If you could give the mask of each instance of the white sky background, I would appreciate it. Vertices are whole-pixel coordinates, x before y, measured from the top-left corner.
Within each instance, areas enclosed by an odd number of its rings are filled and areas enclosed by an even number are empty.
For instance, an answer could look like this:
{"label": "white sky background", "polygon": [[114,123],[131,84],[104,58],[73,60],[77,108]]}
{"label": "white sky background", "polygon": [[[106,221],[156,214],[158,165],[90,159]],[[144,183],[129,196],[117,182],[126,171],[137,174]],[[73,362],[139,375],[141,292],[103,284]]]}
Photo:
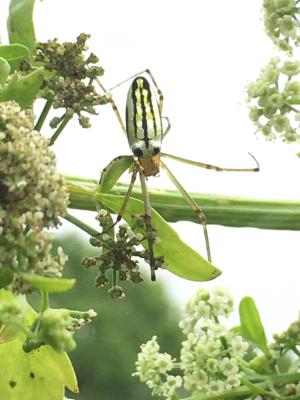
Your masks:
{"label": "white sky background", "polygon": [[[35,16],[37,37],[41,42],[57,36],[62,41],[73,41],[80,32],[91,33],[90,49],[100,57],[100,61],[106,72],[101,82],[108,88],[139,71],[150,67],[165,97],[164,112],[171,120],[172,128],[163,145],[163,151],[184,157],[222,166],[248,167],[253,164],[247,152],[253,153],[260,162],[261,170],[260,174],[220,173],[203,170],[169,161],[171,169],[189,192],[218,193],[259,198],[276,198],[299,199],[299,186],[300,160],[294,155],[299,149],[279,144],[266,143],[261,137],[254,135],[255,129],[249,119],[244,101],[246,84],[257,77],[260,70],[275,53],[272,43],[264,33],[261,10],[262,0],[217,0],[213,1],[195,0],[151,0],[119,0],[99,1],[45,0],[36,4]],[[209,232],[213,261],[223,272],[221,278],[203,285],[223,285],[232,291],[237,303],[245,294],[255,298],[269,333],[282,330],[296,317],[299,306],[299,243],[300,233],[214,226],[209,226]],[[127,142],[110,107],[106,106],[99,109],[99,116],[93,118],[93,129],[83,131],[74,120],[55,144],[60,170],[68,174],[98,178],[102,168],[115,156],[130,153]],[[187,282],[164,271],[157,274],[158,279],[163,279],[178,303],[183,304],[200,283]],[[174,226],[188,243],[205,254],[201,226],[189,223],[178,223]],[[123,116],[129,82],[115,91],[115,99]],[[4,41],[8,0],[0,0],[1,34]],[[163,176],[149,180],[150,186],[172,188],[172,184]]]}

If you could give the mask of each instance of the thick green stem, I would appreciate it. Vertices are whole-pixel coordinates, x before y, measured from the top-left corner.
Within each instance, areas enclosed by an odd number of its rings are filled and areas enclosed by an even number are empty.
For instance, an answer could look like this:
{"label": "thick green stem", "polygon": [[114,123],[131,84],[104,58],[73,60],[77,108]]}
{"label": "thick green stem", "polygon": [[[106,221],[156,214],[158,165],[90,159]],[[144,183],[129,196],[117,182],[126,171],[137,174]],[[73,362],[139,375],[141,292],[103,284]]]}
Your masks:
{"label": "thick green stem", "polygon": [[[290,200],[253,199],[222,195],[209,194],[189,193],[201,207],[207,219],[207,224],[212,224],[236,227],[252,227],[265,229],[284,230],[300,230],[300,201]],[[150,190],[150,200],[153,208],[156,209],[168,222],[185,221],[198,222],[197,216],[177,191],[169,190]],[[69,185],[70,195],[70,207],[76,209],[95,210],[95,192],[97,189],[97,181],[72,177],[65,177]],[[125,196],[129,185],[117,184],[110,193]],[[142,194],[140,188],[135,188],[130,197],[142,200]]]}
{"label": "thick green stem", "polygon": [[[65,219],[74,225],[78,227],[85,232],[92,236],[96,236],[100,233],[82,221],[75,217],[67,213],[64,217],[64,219]],[[95,206],[95,203],[94,204]]]}
{"label": "thick green stem", "polygon": [[72,117],[71,115],[67,114],[66,114],[61,123],[56,130],[50,139],[50,145],[53,145],[59,136],[62,132],[65,127],[71,119]]}
{"label": "thick green stem", "polygon": [[36,124],[34,129],[38,131],[40,131],[42,127],[45,120],[46,119],[49,112],[53,103],[53,100],[47,100],[42,111]]}
{"label": "thick green stem", "polygon": [[42,311],[44,311],[49,308],[49,296],[48,292],[41,290],[42,307]]}

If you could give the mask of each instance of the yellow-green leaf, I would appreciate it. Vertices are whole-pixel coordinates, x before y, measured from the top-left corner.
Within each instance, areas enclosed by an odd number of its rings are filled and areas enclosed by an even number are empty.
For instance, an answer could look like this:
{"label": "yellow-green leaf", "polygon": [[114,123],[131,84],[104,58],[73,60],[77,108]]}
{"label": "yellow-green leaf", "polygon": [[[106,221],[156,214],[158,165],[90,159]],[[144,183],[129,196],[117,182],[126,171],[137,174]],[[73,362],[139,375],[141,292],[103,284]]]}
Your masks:
{"label": "yellow-green leaf", "polygon": [[6,81],[9,75],[10,71],[10,66],[6,59],[0,56],[0,85],[4,84]]}
{"label": "yellow-green leaf", "polygon": [[112,188],[123,173],[132,165],[134,161],[132,156],[120,156],[115,158],[103,169],[100,180],[99,185],[99,190],[104,193],[108,193],[107,192],[112,189]]}
{"label": "yellow-green leaf", "polygon": [[74,285],[76,281],[75,279],[50,278],[30,273],[20,273],[20,275],[26,282],[35,287],[41,290],[49,292],[64,292],[70,290]]}
{"label": "yellow-green leaf", "polygon": [[35,0],[11,0],[9,8],[9,15],[7,23],[9,38],[10,43],[15,43],[25,45],[28,49],[33,50],[36,42],[33,21],[33,11]]}
{"label": "yellow-green leaf", "polygon": [[239,306],[240,322],[241,333],[244,338],[251,341],[256,345],[266,354],[270,353],[269,352],[267,344],[267,340],[263,325],[261,321],[260,316],[255,303],[251,297],[244,297],[241,301]]}
{"label": "yellow-green leaf", "polygon": [[16,75],[0,92],[0,101],[4,101],[13,100],[17,102],[22,108],[26,108],[30,106],[33,102],[37,96],[37,94],[44,80],[44,76],[42,68],[40,68],[22,78],[18,78]]}
{"label": "yellow-green leaf", "polygon": [[[30,353],[25,353],[22,348],[26,336],[22,333],[15,339],[9,342],[0,345],[0,358],[2,361],[0,364],[0,398],[4,400],[63,400],[65,387],[67,387],[73,392],[78,393],[78,387],[76,377],[71,363],[66,353],[57,353],[49,346],[44,346]],[[35,313],[28,304],[26,315],[26,321],[29,326],[33,321],[35,317]]]}
{"label": "yellow-green leaf", "polygon": [[25,58],[29,57],[30,53],[29,49],[25,46],[20,44],[12,44],[8,45],[0,45],[0,57],[4,58],[10,65],[13,71],[19,67],[21,61]]}
{"label": "yellow-green leaf", "polygon": [[[204,281],[211,280],[217,277],[221,272],[198,253],[181,240],[177,233],[156,211],[152,209],[152,218],[153,226],[157,229],[160,243],[154,245],[154,250],[156,255],[163,256],[168,270],[177,275],[183,278],[194,281]],[[132,216],[135,214],[144,214],[144,203],[138,200],[130,198],[124,214],[124,219],[132,226],[133,222]],[[118,213],[125,197],[106,194],[98,194],[99,201],[115,213]]]}

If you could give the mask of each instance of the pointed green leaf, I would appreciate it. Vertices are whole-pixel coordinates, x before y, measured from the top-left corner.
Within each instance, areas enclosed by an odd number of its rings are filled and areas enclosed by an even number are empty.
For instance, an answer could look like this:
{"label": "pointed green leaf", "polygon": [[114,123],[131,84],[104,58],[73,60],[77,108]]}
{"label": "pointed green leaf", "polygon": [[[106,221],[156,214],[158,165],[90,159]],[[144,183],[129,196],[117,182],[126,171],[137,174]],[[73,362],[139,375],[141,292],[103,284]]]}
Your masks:
{"label": "pointed green leaf", "polygon": [[30,273],[20,273],[20,275],[26,282],[35,287],[41,290],[49,292],[64,292],[70,290],[74,285],[76,281],[75,279],[50,278]]}
{"label": "pointed green leaf", "polygon": [[[6,361],[0,363],[0,388],[1,398],[8,400],[63,400],[64,396],[64,388],[67,387],[73,392],[78,393],[78,389],[76,377],[71,363],[66,353],[57,353],[49,346],[43,346],[38,350],[27,353],[24,352],[22,347],[26,336],[22,332],[17,338],[9,342],[0,345],[0,359]],[[29,327],[35,318],[36,314],[27,304],[26,319],[26,323]]]}
{"label": "pointed green leaf", "polygon": [[267,339],[265,333],[264,328],[261,321],[260,316],[255,303],[251,297],[244,297],[240,303],[239,309],[240,319],[241,335],[246,339],[252,342],[256,345],[266,354],[270,353],[269,352],[267,344]]}
{"label": "pointed green leaf", "polygon": [[102,193],[106,193],[110,191],[113,187],[122,174],[132,165],[134,161],[132,156],[120,156],[115,158],[103,169],[100,180],[99,185],[99,189]]}
{"label": "pointed green leaf", "polygon": [[25,58],[29,57],[30,53],[29,49],[27,47],[20,44],[12,44],[10,45],[0,45],[0,57],[2,57],[9,63],[13,70],[17,69],[19,66],[21,61]]}
{"label": "pointed green leaf", "polygon": [[9,38],[10,43],[22,44],[32,51],[34,49],[36,41],[33,22],[33,11],[35,0],[11,0],[9,8],[9,15],[7,23]]}
{"label": "pointed green leaf", "polygon": [[[194,281],[206,281],[216,278],[221,272],[198,253],[181,240],[177,233],[156,211],[152,209],[152,218],[153,226],[157,229],[161,242],[154,245],[154,250],[156,255],[164,256],[168,270],[177,275],[186,279]],[[99,200],[102,204],[110,209],[115,213],[118,213],[125,197],[105,194],[98,194]],[[132,216],[135,214],[144,214],[144,204],[139,200],[130,198],[125,211],[124,218],[131,226],[133,222]]]}
{"label": "pointed green leaf", "polygon": [[5,287],[11,283],[14,277],[14,273],[10,268],[6,267],[6,268],[2,266],[2,267],[0,270],[0,289]]}
{"label": "pointed green leaf", "polygon": [[0,101],[4,101],[13,100],[17,102],[22,108],[26,108],[30,106],[33,102],[37,96],[37,94],[43,82],[44,76],[42,68],[40,68],[29,74],[24,77],[20,78],[16,76],[0,91]]}
{"label": "pointed green leaf", "polygon": [[0,45],[0,57],[6,58],[5,59],[9,62],[19,60],[29,57],[30,53],[28,48],[26,46],[19,44],[12,44],[8,45]]}
{"label": "pointed green leaf", "polygon": [[9,75],[10,71],[10,66],[8,62],[3,58],[0,55],[0,85],[4,84],[6,81]]}

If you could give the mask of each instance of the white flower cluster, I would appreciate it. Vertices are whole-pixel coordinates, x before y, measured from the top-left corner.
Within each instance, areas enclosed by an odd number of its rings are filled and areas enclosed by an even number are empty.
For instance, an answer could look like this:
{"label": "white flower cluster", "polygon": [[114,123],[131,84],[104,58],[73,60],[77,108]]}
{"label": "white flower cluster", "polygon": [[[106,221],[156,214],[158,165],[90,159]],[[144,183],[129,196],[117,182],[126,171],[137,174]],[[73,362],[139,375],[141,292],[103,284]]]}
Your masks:
{"label": "white flower cluster", "polygon": [[29,270],[41,274],[47,270],[47,276],[59,275],[66,258],[60,249],[57,258],[50,257],[51,242],[52,238],[43,232],[43,228],[59,226],[59,217],[65,213],[68,203],[68,195],[62,177],[56,170],[56,162],[54,153],[49,149],[48,140],[33,130],[33,114],[20,109],[18,104],[10,101],[0,103],[0,230],[1,234],[0,249],[0,269],[10,268],[14,270]]}
{"label": "white flower cluster", "polygon": [[[228,317],[233,310],[233,300],[231,296],[226,290],[217,287],[209,291],[201,288],[187,304],[179,325],[187,338],[182,343],[180,362],[175,364],[170,355],[159,353],[159,347],[155,337],[141,347],[141,352],[136,363],[137,370],[136,375],[152,389],[152,394],[156,394],[169,399],[174,395],[176,388],[183,387],[190,396],[201,394],[219,394],[241,385],[241,374],[239,362],[247,352],[249,345],[242,337],[229,330],[219,322],[219,318]],[[180,368],[182,377],[167,374],[174,368]]]}
{"label": "white flower cluster", "polygon": [[230,294],[222,288],[216,287],[209,292],[205,289],[200,289],[189,303],[185,307],[183,318],[179,324],[184,333],[187,335],[187,339],[182,343],[181,358],[181,366],[184,376],[184,388],[192,395],[200,392],[204,392],[208,394],[218,394],[240,385],[240,371],[238,363],[238,359],[243,357],[247,351],[249,345],[239,336],[234,335],[223,325],[219,321],[219,317],[228,317],[233,310],[233,300]]}
{"label": "white flower cluster", "polygon": [[299,103],[300,89],[299,74],[300,76],[300,62],[289,59],[282,61],[277,57],[273,57],[269,62],[262,70],[257,80],[249,84],[247,90],[247,99],[250,111],[249,115],[251,119],[257,127],[257,131],[262,133],[267,140],[271,140],[280,139],[288,143],[299,143],[300,139],[299,131],[300,121]]}
{"label": "white flower cluster", "polygon": [[291,53],[293,44],[299,47],[300,39],[300,28],[299,15],[300,13],[298,0],[263,0],[264,20],[266,32],[278,48],[284,51]]}
{"label": "white flower cluster", "polygon": [[159,352],[160,348],[157,342],[157,337],[153,336],[151,340],[141,346],[141,351],[138,355],[138,359],[136,363],[136,371],[133,375],[139,376],[140,380],[145,383],[152,391],[152,395],[157,395],[163,397],[168,400],[171,400],[174,395],[176,388],[183,386],[182,385],[182,378],[179,376],[169,375],[168,372],[172,370],[175,365],[174,361],[169,354]]}

